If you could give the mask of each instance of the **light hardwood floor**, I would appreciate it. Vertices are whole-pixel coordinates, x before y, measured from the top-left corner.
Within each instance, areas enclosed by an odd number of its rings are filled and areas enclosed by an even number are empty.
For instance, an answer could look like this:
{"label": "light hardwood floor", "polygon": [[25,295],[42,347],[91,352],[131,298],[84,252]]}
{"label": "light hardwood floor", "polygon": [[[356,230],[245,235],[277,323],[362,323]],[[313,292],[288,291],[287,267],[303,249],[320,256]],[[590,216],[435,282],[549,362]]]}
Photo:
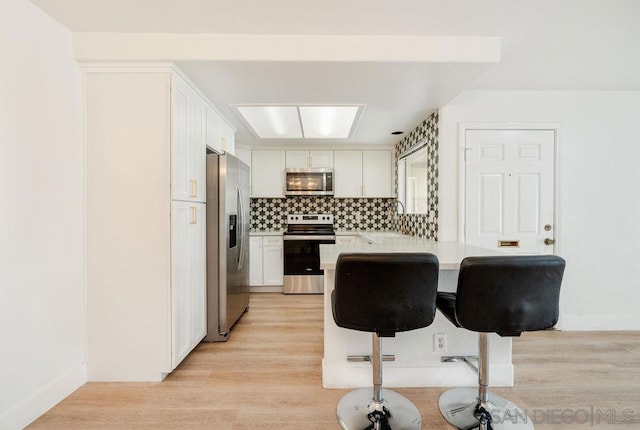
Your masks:
{"label": "light hardwood floor", "polygon": [[[242,317],[226,343],[204,343],[198,346],[173,373],[160,383],[87,383],[33,423],[29,429],[120,429],[317,430],[340,429],[335,416],[336,403],[348,390],[326,390],[321,387],[322,333],[322,296],[267,294],[252,294],[249,312]],[[514,340],[515,388],[495,388],[495,392],[513,401],[531,414],[537,429],[578,429],[595,428],[630,429],[640,428],[640,332],[569,332],[548,331],[526,334]],[[449,429],[438,411],[437,399],[446,388],[397,389],[412,400],[423,414],[423,429]],[[636,422],[628,423],[631,416]]]}

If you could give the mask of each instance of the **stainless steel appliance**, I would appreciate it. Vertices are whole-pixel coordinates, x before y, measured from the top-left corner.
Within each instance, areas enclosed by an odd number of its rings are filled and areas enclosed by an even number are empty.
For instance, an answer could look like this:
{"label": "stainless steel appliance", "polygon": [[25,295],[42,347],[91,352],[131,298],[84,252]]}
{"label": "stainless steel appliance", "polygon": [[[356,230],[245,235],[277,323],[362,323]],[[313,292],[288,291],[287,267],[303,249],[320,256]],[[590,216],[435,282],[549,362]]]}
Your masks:
{"label": "stainless steel appliance", "polygon": [[207,180],[207,334],[204,341],[226,341],[232,327],[248,308],[249,294],[249,167],[244,163],[232,155],[209,154],[206,158]]}
{"label": "stainless steel appliance", "polygon": [[323,293],[323,272],[320,268],[320,253],[319,248],[320,244],[335,244],[335,233],[333,227],[334,216],[330,214],[292,214],[287,216],[287,228],[283,235],[284,243],[284,294],[318,294]]}
{"label": "stainless steel appliance", "polygon": [[311,195],[330,196],[334,194],[334,184],[333,177],[334,173],[332,169],[324,168],[290,168],[285,170],[285,195],[290,196],[302,195],[307,196]]}

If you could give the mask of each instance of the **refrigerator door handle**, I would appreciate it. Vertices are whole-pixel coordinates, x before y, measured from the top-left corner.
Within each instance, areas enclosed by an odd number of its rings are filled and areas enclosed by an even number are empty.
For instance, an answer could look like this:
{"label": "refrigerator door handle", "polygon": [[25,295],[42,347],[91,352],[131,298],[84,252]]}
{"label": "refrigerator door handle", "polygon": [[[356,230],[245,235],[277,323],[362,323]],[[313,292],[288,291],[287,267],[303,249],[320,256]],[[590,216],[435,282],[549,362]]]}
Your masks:
{"label": "refrigerator door handle", "polygon": [[238,250],[238,270],[242,269],[244,261],[244,240],[243,231],[245,220],[244,207],[242,199],[242,192],[239,185],[237,188],[238,208],[238,215],[239,217],[237,229],[239,247]]}

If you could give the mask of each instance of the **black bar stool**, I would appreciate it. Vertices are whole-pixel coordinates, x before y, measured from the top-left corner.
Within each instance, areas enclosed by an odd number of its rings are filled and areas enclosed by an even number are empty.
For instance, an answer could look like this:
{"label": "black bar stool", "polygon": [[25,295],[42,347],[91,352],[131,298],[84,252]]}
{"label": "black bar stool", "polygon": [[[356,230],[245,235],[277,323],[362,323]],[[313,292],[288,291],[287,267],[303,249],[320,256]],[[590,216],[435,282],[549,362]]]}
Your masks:
{"label": "black bar stool", "polygon": [[373,392],[370,388],[356,389],[343,397],[337,407],[338,421],[344,430],[420,430],[422,422],[421,415],[413,403],[400,394],[390,390],[382,389],[382,366],[381,337],[394,337],[395,333],[422,328],[430,325],[434,319],[439,265],[436,255],[425,253],[346,253],[339,256],[336,264],[335,287],[331,297],[334,320],[339,327],[372,333]]}
{"label": "black bar stool", "polygon": [[[548,255],[525,256],[468,257],[461,262],[456,293],[437,293],[437,307],[455,326],[479,333],[479,349],[477,370],[479,377],[479,388],[454,388],[443,393],[439,399],[439,407],[443,416],[450,424],[459,429],[496,429],[504,428],[533,429],[533,424],[524,411],[504,398],[488,392],[489,378],[489,333],[496,333],[501,336],[520,336],[521,332],[543,330],[553,327],[558,320],[560,288],[566,262],[560,257]],[[442,361],[463,361],[475,368],[468,357],[454,357],[444,357]]]}

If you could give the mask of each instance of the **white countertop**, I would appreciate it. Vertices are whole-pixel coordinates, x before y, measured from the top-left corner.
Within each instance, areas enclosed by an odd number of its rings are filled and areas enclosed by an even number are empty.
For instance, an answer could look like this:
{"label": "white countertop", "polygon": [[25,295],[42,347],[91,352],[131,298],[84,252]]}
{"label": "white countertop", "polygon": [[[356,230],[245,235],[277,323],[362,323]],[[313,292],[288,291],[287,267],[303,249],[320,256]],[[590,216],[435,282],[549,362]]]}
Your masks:
{"label": "white countertop", "polygon": [[440,269],[449,270],[458,269],[462,259],[471,256],[479,256],[496,255],[500,252],[456,242],[440,242],[432,240],[401,235],[394,232],[362,232],[358,234],[373,243],[360,242],[355,244],[333,245],[320,245],[321,268],[327,270],[335,269],[335,265],[339,254],[346,252],[385,253],[418,252],[426,252],[435,254],[439,261]]}

